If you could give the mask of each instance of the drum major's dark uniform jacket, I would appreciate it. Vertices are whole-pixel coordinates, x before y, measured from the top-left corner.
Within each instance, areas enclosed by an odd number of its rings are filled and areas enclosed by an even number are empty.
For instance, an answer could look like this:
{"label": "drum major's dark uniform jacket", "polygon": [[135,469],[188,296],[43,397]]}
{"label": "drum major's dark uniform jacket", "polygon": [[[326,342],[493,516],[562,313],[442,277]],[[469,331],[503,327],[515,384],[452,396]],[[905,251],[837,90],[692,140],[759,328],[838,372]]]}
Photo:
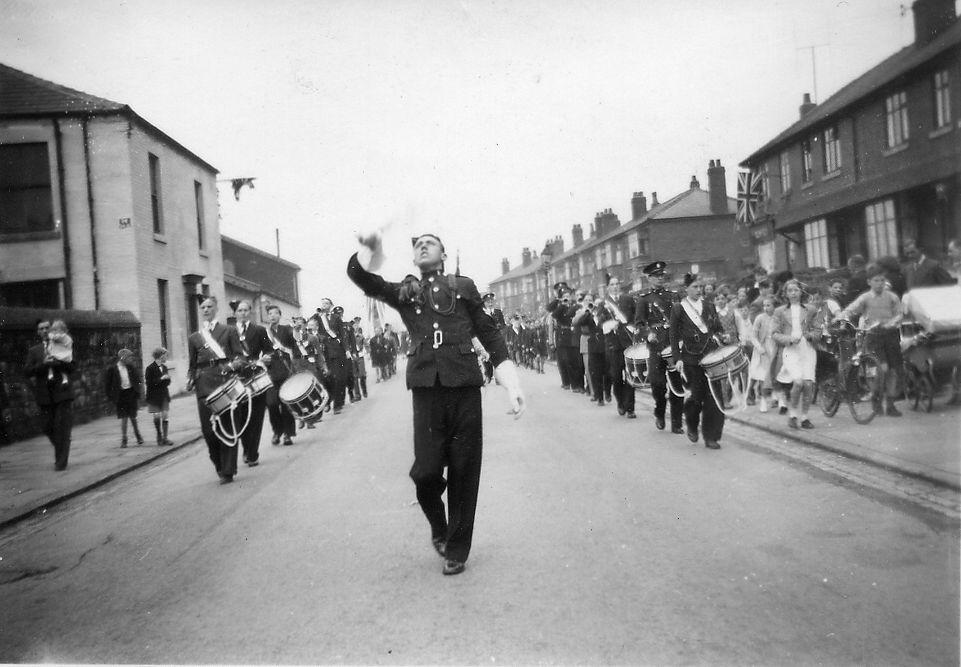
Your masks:
{"label": "drum major's dark uniform jacket", "polygon": [[[635,389],[625,379],[625,364],[624,351],[633,344],[633,338],[625,323],[621,323],[606,305],[600,309],[597,319],[599,325],[603,328],[605,322],[612,321],[617,322],[617,326],[605,335],[605,348],[607,371],[612,383],[612,393],[619,413],[633,414],[635,409]],[[630,294],[622,294],[617,299],[616,306],[625,319],[633,317],[636,307],[635,299]]]}
{"label": "drum major's dark uniform jacket", "polygon": [[[236,475],[237,454],[236,447],[225,446],[214,433],[210,420],[211,413],[204,400],[216,389],[234,376],[228,364],[241,357],[243,352],[236,329],[217,322],[210,334],[219,345],[226,356],[221,358],[216,351],[210,347],[200,331],[192,333],[188,338],[188,373],[194,384],[202,433],[208,448],[208,454],[218,474],[222,477]],[[207,326],[204,321],[201,326]]]}
{"label": "drum major's dark uniform jacket", "polygon": [[572,320],[576,310],[576,305],[572,303],[565,304],[561,299],[555,299],[548,303],[546,309],[555,321],[555,342],[558,370],[561,377],[562,387],[566,389],[579,390],[583,387],[583,365],[579,350],[579,329],[572,326]]}
{"label": "drum major's dark uniform jacket", "polygon": [[[416,486],[418,500],[430,525],[433,539],[446,539],[446,558],[464,563],[470,550],[482,455],[482,417],[480,388],[485,384],[471,339],[475,335],[487,350],[495,367],[509,357],[502,335],[491,318],[484,312],[482,300],[473,281],[465,276],[446,275],[439,271],[423,274],[419,279],[410,275],[402,283],[390,282],[364,269],[355,255],[349,259],[347,275],[369,296],[383,301],[398,311],[409,333],[410,348],[407,354],[406,385],[412,391],[415,459],[410,475]],[[446,487],[448,495],[449,517],[441,497]],[[445,464],[448,469],[447,479],[442,475]]]}

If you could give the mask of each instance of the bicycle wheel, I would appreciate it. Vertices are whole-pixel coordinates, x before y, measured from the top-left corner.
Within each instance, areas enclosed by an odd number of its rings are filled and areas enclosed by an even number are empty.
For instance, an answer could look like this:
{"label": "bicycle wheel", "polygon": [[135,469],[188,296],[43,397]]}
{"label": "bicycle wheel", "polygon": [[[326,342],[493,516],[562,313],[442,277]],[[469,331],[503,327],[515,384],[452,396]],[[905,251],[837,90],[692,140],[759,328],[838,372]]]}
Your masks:
{"label": "bicycle wheel", "polygon": [[820,381],[817,386],[818,402],[825,416],[829,418],[834,416],[837,412],[840,404],[840,399],[836,374],[832,374]]}
{"label": "bicycle wheel", "polygon": [[852,366],[848,371],[846,384],[848,405],[852,416],[857,423],[866,424],[874,419],[881,397],[881,389],[879,385],[880,374],[880,367],[876,358],[868,354],[862,354],[857,365]]}

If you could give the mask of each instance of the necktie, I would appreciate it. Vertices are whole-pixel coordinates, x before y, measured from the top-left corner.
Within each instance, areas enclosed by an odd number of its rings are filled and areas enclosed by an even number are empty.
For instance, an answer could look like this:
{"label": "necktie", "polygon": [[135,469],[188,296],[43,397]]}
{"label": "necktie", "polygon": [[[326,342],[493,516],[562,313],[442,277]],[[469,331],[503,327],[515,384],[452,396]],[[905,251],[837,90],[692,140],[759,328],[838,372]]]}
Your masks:
{"label": "necktie", "polygon": [[248,324],[249,323],[244,322],[242,326],[241,335],[245,335]]}

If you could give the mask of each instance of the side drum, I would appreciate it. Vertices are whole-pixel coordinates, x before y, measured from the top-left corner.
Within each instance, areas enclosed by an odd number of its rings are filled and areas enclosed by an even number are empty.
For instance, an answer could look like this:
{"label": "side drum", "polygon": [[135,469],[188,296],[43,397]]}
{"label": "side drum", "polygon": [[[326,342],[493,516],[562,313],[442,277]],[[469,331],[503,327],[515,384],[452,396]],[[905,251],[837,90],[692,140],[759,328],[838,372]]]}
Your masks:
{"label": "side drum", "polygon": [[262,394],[269,390],[273,385],[268,373],[265,369],[258,369],[251,377],[247,378],[244,382],[245,387],[250,391],[253,396]]}
{"label": "side drum", "polygon": [[701,365],[704,369],[705,374],[709,380],[718,380],[727,378],[729,374],[737,374],[747,369],[749,365],[749,359],[738,345],[727,345],[704,355],[701,361]]}
{"label": "side drum", "polygon": [[646,386],[647,382],[647,371],[649,352],[648,346],[643,343],[637,343],[624,350],[625,366],[625,379],[631,386],[636,387]]}
{"label": "side drum", "polygon": [[314,375],[308,372],[301,372],[293,375],[284,382],[279,391],[279,399],[289,408],[296,418],[309,422],[313,422],[320,418],[329,402],[329,396],[327,392]]}
{"label": "side drum", "polygon": [[241,399],[246,396],[246,392],[242,383],[237,378],[233,378],[218,387],[205,398],[205,404],[214,416],[219,416],[228,410]]}

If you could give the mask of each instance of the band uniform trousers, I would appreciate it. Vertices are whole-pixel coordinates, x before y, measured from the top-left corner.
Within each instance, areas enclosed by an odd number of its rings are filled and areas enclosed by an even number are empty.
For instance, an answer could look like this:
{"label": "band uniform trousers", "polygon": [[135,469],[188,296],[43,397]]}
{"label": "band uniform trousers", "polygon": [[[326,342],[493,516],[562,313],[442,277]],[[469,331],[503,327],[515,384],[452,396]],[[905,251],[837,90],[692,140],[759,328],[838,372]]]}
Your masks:
{"label": "band uniform trousers", "polygon": [[[205,402],[205,397],[197,397],[198,412],[202,434],[207,445],[209,457],[213,464],[218,475],[223,476],[234,476],[237,471],[237,446],[226,446],[215,433],[211,421],[212,414]],[[235,413],[235,420],[242,424],[246,416],[242,408]],[[230,431],[229,417],[223,423]]]}
{"label": "band uniform trousers", "polygon": [[259,448],[264,418],[267,407],[267,394],[274,389],[268,389],[268,391],[252,397],[250,404],[250,420],[242,436],[242,443],[245,462],[256,462],[259,458]]}
{"label": "band uniform trousers", "polygon": [[[446,558],[465,563],[470,552],[482,461],[482,422],[481,393],[479,387],[443,387],[438,384],[433,387],[412,387],[415,462],[409,473],[415,485],[417,499],[431,527],[432,538],[444,538],[447,542]],[[448,495],[448,505],[446,514],[442,496],[446,488]],[[447,481],[443,476],[447,466]]]}
{"label": "band uniform trousers", "polygon": [[635,388],[624,379],[625,363],[623,349],[607,349],[607,372],[610,377],[612,385],[611,391],[618,409],[627,412],[635,412]]}
{"label": "band uniform trousers", "polygon": [[345,402],[348,376],[347,364],[352,362],[344,357],[334,357],[327,359],[328,368],[330,372],[327,388],[332,400],[334,409],[342,408]]}
{"label": "band uniform trousers", "polygon": [[72,409],[73,405],[72,399],[44,405],[39,405],[43,431],[53,445],[55,454],[55,466],[60,469],[67,467],[71,444],[71,434],[73,419]]}
{"label": "band uniform trousers", "polygon": [[267,411],[274,436],[282,436],[293,437],[296,433],[296,424],[294,416],[289,409],[279,398],[279,390],[284,382],[275,382],[273,387],[265,391]]}
{"label": "band uniform trousers", "polygon": [[[676,388],[682,387],[682,380],[678,372],[668,369],[668,362],[658,353],[652,351],[648,360],[648,380],[651,386],[651,392],[655,402],[654,416],[659,419],[665,419],[667,406],[670,403],[670,416],[672,428],[681,428],[683,424],[684,404],[685,400],[683,396],[678,396],[668,390],[667,383],[667,374],[670,373],[670,379]],[[685,366],[685,373],[689,375]]]}
{"label": "band uniform trousers", "polygon": [[722,435],[725,417],[710,394],[707,376],[701,364],[684,363],[684,371],[689,383],[690,394],[684,404],[685,419],[689,430],[698,429],[698,422],[702,420],[701,429],[704,440],[720,441]]}
{"label": "band uniform trousers", "polygon": [[610,394],[609,382],[606,373],[606,360],[603,352],[590,352],[586,355],[587,359],[587,367],[589,379],[589,385],[593,393],[592,396],[599,401],[603,401],[605,396]]}

